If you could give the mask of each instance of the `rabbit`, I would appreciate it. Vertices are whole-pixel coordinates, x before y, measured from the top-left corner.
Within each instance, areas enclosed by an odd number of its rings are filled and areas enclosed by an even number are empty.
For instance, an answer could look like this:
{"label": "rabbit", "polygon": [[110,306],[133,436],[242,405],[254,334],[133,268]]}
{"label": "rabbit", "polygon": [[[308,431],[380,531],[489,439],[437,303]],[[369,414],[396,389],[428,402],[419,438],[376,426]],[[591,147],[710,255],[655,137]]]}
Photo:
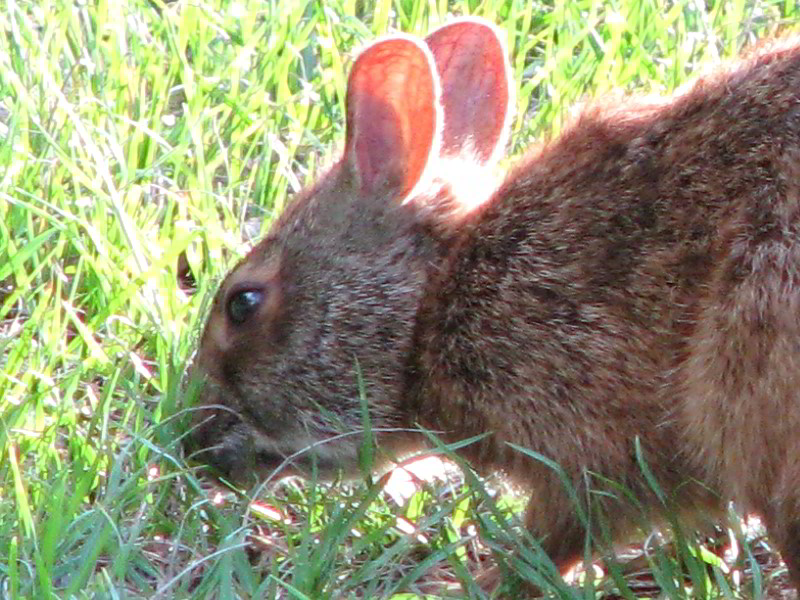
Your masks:
{"label": "rabbit", "polygon": [[[422,40],[396,35],[378,40],[357,56],[348,78],[345,146],[342,159],[293,200],[262,240],[225,279],[217,293],[199,346],[196,371],[204,381],[186,448],[237,481],[265,476],[281,465],[289,472],[357,473],[363,427],[362,392],[379,455],[390,461],[426,444],[418,426],[436,432],[447,442],[488,434],[459,450],[479,471],[502,471],[532,492],[524,523],[559,568],[565,569],[583,557],[586,532],[572,498],[603,511],[615,540],[628,535],[642,513],[614,485],[625,486],[644,510],[658,515],[664,498],[683,515],[720,514],[730,501],[762,516],[796,587],[800,586],[800,361],[800,39],[777,40],[707,74],[667,98],[591,103],[560,136],[534,147],[487,193],[460,178],[492,170],[505,145],[513,102],[506,51],[491,24],[471,19],[454,21]],[[527,447],[559,465],[562,473],[511,446]],[[640,453],[663,497],[644,475]],[[563,475],[577,494],[570,496]]]}

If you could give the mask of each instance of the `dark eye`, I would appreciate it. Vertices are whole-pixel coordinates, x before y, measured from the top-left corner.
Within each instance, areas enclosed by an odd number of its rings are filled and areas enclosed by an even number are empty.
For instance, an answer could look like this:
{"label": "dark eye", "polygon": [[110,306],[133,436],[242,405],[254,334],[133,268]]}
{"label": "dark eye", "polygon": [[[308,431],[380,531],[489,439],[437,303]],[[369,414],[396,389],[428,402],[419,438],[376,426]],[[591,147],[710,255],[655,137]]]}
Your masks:
{"label": "dark eye", "polygon": [[227,310],[227,315],[231,322],[237,325],[245,323],[256,311],[262,303],[264,298],[264,294],[261,290],[253,289],[245,289],[234,294],[228,299]]}

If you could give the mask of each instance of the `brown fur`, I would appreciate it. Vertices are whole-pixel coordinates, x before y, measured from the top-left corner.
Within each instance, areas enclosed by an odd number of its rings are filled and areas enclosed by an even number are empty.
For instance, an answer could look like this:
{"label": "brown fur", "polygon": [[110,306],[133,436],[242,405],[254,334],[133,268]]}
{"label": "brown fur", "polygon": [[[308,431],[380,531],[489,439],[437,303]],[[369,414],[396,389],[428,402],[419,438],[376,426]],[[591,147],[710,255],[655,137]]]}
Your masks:
{"label": "brown fur", "polygon": [[[463,451],[482,470],[503,470],[533,490],[526,521],[559,566],[581,557],[585,534],[557,476],[548,467],[508,447],[507,442],[530,448],[558,462],[579,492],[604,485],[589,472],[627,486],[645,506],[661,506],[644,479],[633,448],[637,436],[659,485],[682,511],[717,510],[727,498],[763,515],[796,586],[800,585],[800,319],[800,40],[769,46],[702,79],[668,101],[632,101],[613,109],[595,105],[558,138],[529,153],[484,205],[465,215],[457,211],[447,180],[398,203],[400,185],[363,194],[347,157],[287,210],[264,240],[223,283],[201,344],[198,364],[210,377],[202,402],[229,407],[192,434],[193,447],[208,448],[208,459],[229,472],[265,472],[309,444],[361,426],[356,361],[365,381],[372,423],[389,455],[419,443],[419,436],[387,430],[420,424],[452,440],[489,432],[490,436]],[[361,437],[353,434],[314,449],[322,467],[353,469]],[[267,297],[243,328],[230,323],[225,306],[236,289],[265,288]],[[619,536],[630,526],[631,505],[607,498],[602,507]]]}

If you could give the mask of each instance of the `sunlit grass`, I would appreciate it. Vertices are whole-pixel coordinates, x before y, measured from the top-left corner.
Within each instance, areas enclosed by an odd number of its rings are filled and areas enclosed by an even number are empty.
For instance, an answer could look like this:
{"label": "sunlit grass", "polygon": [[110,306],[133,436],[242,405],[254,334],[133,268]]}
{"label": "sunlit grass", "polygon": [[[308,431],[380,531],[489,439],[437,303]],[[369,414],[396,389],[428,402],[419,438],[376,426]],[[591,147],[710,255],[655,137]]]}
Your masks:
{"label": "sunlit grass", "polygon": [[[93,597],[385,597],[469,578],[485,551],[462,535],[486,510],[486,497],[459,485],[429,490],[400,509],[375,488],[284,485],[259,499],[285,516],[276,522],[251,509],[250,498],[232,495],[219,506],[180,458],[180,391],[210,295],[222,275],[294,193],[335,157],[342,140],[346,68],[358,46],[387,31],[400,30],[420,35],[456,14],[478,14],[495,21],[507,35],[518,94],[510,155],[519,155],[530,142],[558,133],[575,101],[619,87],[663,94],[677,86],[702,63],[735,53],[741,46],[781,27],[797,29],[800,11],[795,1],[666,2],[659,0],[548,2],[467,2],[375,1],[301,2],[217,1],[21,2],[7,0],[0,39],[0,549],[0,584],[10,598]],[[179,287],[178,262],[184,252],[198,285],[193,296]],[[395,528],[398,515],[416,523],[426,542]],[[654,566],[664,582],[679,580],[666,559]],[[675,585],[674,597],[690,597],[683,586]],[[714,593],[726,594],[725,586],[711,581]],[[581,594],[563,586],[561,594]]]}

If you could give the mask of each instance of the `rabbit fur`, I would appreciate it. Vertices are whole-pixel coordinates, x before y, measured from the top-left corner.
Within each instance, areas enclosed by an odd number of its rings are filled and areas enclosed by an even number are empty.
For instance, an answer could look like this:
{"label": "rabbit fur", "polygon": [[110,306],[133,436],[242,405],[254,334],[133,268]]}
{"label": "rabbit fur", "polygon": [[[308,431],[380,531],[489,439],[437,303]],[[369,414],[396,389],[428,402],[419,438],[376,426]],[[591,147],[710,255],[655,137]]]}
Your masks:
{"label": "rabbit fur", "polygon": [[313,462],[323,472],[357,472],[363,425],[362,384],[376,444],[388,461],[423,445],[419,424],[449,441],[489,433],[460,451],[481,471],[504,471],[532,491],[525,523],[557,565],[565,567],[582,557],[586,532],[556,471],[508,445],[527,447],[558,463],[582,499],[590,488],[611,492],[595,497],[617,538],[633,527],[632,506],[604,481],[625,486],[647,510],[660,511],[661,502],[643,475],[635,444],[670,503],[683,513],[716,513],[730,500],[762,516],[796,587],[800,585],[800,214],[800,40],[774,41],[710,72],[668,98],[592,102],[561,135],[534,148],[495,187],[484,185],[505,146],[513,101],[506,50],[492,25],[468,18],[451,23],[422,40],[393,35],[368,46],[355,60],[348,81],[345,149],[342,158],[288,206],[261,241],[222,282],[200,344],[196,370],[205,380],[188,447],[231,478],[262,476],[287,463],[286,472],[306,472]]}

